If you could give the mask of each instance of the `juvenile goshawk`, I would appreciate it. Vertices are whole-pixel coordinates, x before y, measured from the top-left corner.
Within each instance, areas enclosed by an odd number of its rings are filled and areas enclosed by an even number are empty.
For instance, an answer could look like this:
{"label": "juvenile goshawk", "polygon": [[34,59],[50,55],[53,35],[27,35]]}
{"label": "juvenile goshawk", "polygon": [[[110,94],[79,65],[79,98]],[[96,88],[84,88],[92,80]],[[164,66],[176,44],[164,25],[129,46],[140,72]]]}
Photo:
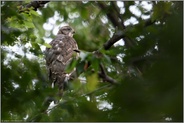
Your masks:
{"label": "juvenile goshawk", "polygon": [[52,82],[52,87],[55,86],[53,87],[57,86],[59,89],[59,95],[62,96],[64,88],[66,83],[70,77],[72,73],[67,74],[65,71],[66,66],[67,66],[75,56],[76,58],[79,52],[78,47],[78,46],[74,38],[73,39],[73,34],[75,33],[74,29],[73,29],[69,26],[64,26],[60,28],[57,35],[55,39],[54,39],[50,42],[51,48],[46,48],[45,53],[46,64],[50,81]]}

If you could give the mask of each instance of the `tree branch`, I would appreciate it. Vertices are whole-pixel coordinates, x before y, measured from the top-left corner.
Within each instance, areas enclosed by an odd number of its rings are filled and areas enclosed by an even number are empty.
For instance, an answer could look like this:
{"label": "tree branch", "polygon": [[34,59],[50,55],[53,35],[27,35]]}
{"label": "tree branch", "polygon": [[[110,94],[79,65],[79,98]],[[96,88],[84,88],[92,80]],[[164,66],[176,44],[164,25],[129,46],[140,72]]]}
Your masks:
{"label": "tree branch", "polygon": [[[129,38],[130,37],[125,36],[126,32],[123,19],[121,13],[120,15],[120,10],[116,4],[117,3],[113,1],[109,4],[111,5],[108,5],[103,2],[98,2],[97,4],[101,9],[101,10],[106,12],[107,17],[111,22],[115,28],[118,28],[118,32],[117,30],[113,35],[112,38],[103,45],[105,50],[108,50],[112,45],[118,41],[123,38],[123,39],[125,43],[125,45],[127,48],[132,47],[136,45],[136,42],[135,42]],[[145,24],[144,27],[148,26],[154,23],[156,21],[151,21],[151,19],[147,19],[149,20],[145,20]],[[130,25],[129,27],[125,27],[127,28],[131,28]],[[137,24],[138,25],[133,25],[135,26],[139,25]]]}
{"label": "tree branch", "polygon": [[[110,5],[111,6],[107,6],[104,2],[102,3],[103,2],[98,2],[98,5],[101,9],[106,11],[106,14],[109,20],[110,20],[114,27],[118,27],[121,30],[125,29],[124,20],[122,17],[124,17],[120,14],[120,10],[115,1],[112,1]],[[104,48],[107,50],[108,49],[116,42],[122,38],[123,38],[126,47],[133,47],[135,44],[135,42],[126,36],[126,37],[122,35],[120,35],[118,36],[115,32],[113,36],[108,42],[107,44],[107,41],[104,45]]]}
{"label": "tree branch", "polygon": [[108,82],[112,84],[118,84],[117,81],[107,75],[104,68],[102,64],[100,64],[101,72],[99,72],[99,78],[100,76],[103,80],[104,81]]}
{"label": "tree branch", "polygon": [[24,7],[26,8],[20,8],[19,12],[27,11],[29,8],[33,7],[33,10],[37,11],[38,8],[42,7],[47,3],[51,1],[33,1],[31,2]]}
{"label": "tree branch", "polygon": [[120,40],[120,39],[125,37],[125,31],[118,30],[118,31],[113,34],[112,39],[111,37],[109,41],[108,39],[108,41],[103,44],[105,45],[103,45],[105,50],[107,50],[115,43]]}
{"label": "tree branch", "polygon": [[103,85],[105,86],[100,87],[93,91],[85,94],[81,95],[82,97],[85,96],[90,95],[99,91],[100,90],[104,89],[105,88],[111,87],[113,85],[109,84],[106,84],[108,85]]}
{"label": "tree branch", "polygon": [[124,26],[122,22],[120,21],[118,16],[116,16],[120,13],[118,13],[113,9],[115,8],[111,6],[113,5],[109,6],[107,5],[103,2],[98,2],[98,4],[97,4],[101,9],[102,10],[106,12],[107,17],[112,23],[115,28],[117,26],[119,28],[124,28]]}
{"label": "tree branch", "polygon": [[[128,26],[127,28],[122,31],[122,30],[115,31],[115,32],[112,37],[113,38],[110,38],[107,42],[103,43],[105,44],[103,45],[105,50],[111,49],[110,48],[111,46],[118,41],[123,38],[126,39],[125,43],[132,43],[127,46],[130,46],[134,44],[132,44],[133,42],[127,40],[130,39],[126,36],[127,30],[131,30],[131,28],[133,28],[132,26]],[[143,27],[146,27],[151,25],[156,21],[151,21],[151,19],[146,19],[148,20],[145,20]],[[133,26],[136,27],[134,26],[138,26],[141,25],[139,23],[135,25]]]}
{"label": "tree branch", "polygon": [[119,18],[120,20],[121,18],[121,24],[123,29],[125,29],[124,20],[122,14],[120,14],[120,8],[117,6],[116,1],[112,1],[111,4],[111,6],[114,8],[113,11],[114,9],[116,13]]}

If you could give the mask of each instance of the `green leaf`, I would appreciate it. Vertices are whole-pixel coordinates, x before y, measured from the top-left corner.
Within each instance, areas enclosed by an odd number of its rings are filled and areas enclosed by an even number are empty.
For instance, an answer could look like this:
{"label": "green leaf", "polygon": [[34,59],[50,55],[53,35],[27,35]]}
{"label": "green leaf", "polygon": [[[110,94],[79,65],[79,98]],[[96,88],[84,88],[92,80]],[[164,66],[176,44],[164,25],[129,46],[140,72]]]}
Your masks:
{"label": "green leaf", "polygon": [[88,75],[87,78],[87,86],[86,84],[88,91],[94,91],[97,87],[99,81],[98,80],[98,74],[96,73],[91,74],[93,75]]}
{"label": "green leaf", "polygon": [[102,55],[104,56],[102,60],[105,64],[106,63],[110,64],[111,62],[111,60],[109,56],[107,55]]}
{"label": "green leaf", "polygon": [[30,0],[25,0],[25,3],[30,3],[32,1]]}
{"label": "green leaf", "polygon": [[90,59],[92,67],[93,67],[95,71],[98,71],[100,62],[101,62],[100,59],[96,58],[95,56],[91,56],[91,59]]}
{"label": "green leaf", "polygon": [[36,49],[36,50],[40,49],[40,48],[39,44],[35,42],[31,42],[32,47]]}
{"label": "green leaf", "polygon": [[24,21],[25,26],[28,28],[35,28],[34,24],[32,22],[28,21]]}
{"label": "green leaf", "polygon": [[46,43],[42,44],[48,48],[52,48],[52,46],[50,44]]}
{"label": "green leaf", "polygon": [[71,62],[69,62],[71,63],[67,65],[66,68],[65,72],[68,73],[72,72],[74,69],[77,63],[77,60],[73,58]]}
{"label": "green leaf", "polygon": [[36,11],[32,10],[30,10],[30,14],[37,16],[40,16]]}

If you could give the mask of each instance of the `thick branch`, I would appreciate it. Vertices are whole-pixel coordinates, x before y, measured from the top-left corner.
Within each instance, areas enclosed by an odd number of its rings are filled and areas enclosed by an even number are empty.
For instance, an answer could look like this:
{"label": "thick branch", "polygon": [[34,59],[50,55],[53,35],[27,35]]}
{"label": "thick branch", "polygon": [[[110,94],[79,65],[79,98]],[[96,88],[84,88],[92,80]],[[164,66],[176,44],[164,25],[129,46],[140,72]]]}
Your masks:
{"label": "thick branch", "polygon": [[114,27],[124,28],[124,26],[120,20],[119,19],[117,15],[119,14],[114,10],[112,6],[108,7],[110,6],[108,6],[103,2],[98,2],[98,5],[101,9],[102,10],[106,12],[107,17],[112,23]]}
{"label": "thick branch", "polygon": [[[106,12],[108,18],[112,23],[115,26],[113,27],[117,27],[121,30],[125,29],[124,20],[122,17],[124,17],[120,14],[120,10],[116,3],[116,1],[112,1],[110,5],[111,6],[108,6],[103,3],[99,3],[99,5],[101,8],[102,9],[106,9],[110,10]],[[135,42],[126,36],[127,37],[121,36],[117,36],[116,34],[114,35],[113,36],[109,43],[110,43],[110,44],[104,44],[105,45],[104,47],[108,46],[106,45],[110,46],[111,43],[112,44],[113,46],[114,42],[116,42],[122,38],[123,38],[123,39],[125,43],[125,45],[127,48],[132,47],[135,45]]]}
{"label": "thick branch", "polygon": [[[123,39],[125,43],[125,45],[127,48],[132,47],[136,45],[136,42],[130,39],[129,37],[125,36],[126,32],[123,19],[121,13],[120,15],[120,10],[116,4],[117,3],[113,1],[109,4],[111,5],[107,5],[103,2],[98,2],[97,5],[102,9],[100,10],[105,11],[108,18],[110,20],[114,27],[119,29],[119,30],[115,32],[111,39],[104,44],[104,49],[107,50],[115,43],[121,39],[123,38]],[[154,23],[156,21],[151,21],[151,19],[149,19],[145,21],[145,23],[144,27],[148,26]],[[128,28],[133,28],[131,27],[125,27]],[[135,26],[139,25],[137,24],[138,25],[133,25]]]}
{"label": "thick branch", "polygon": [[111,2],[113,9],[113,11],[114,9],[117,15],[121,20],[122,29],[123,27],[125,30],[124,20],[122,14],[120,14],[120,9],[117,5],[116,2],[118,1],[113,1]]}
{"label": "thick branch", "polygon": [[125,31],[120,31],[120,30],[116,32],[115,32],[112,37],[112,39],[111,37],[109,41],[108,41],[103,45],[105,50],[108,50],[111,46],[122,38],[125,37]]}
{"label": "thick branch", "polygon": [[[116,31],[113,35],[111,39],[110,37],[110,40],[109,40],[103,45],[105,50],[108,50],[111,46],[122,38],[125,38],[128,42],[127,38],[128,39],[126,36],[127,30],[131,30],[131,28],[135,28],[137,26],[139,26],[139,24],[138,24],[134,25],[134,26],[135,27],[129,26],[125,29],[123,31],[121,30]],[[156,21],[151,21],[151,19],[146,19],[148,20],[145,20],[143,27],[143,28],[151,25]]]}

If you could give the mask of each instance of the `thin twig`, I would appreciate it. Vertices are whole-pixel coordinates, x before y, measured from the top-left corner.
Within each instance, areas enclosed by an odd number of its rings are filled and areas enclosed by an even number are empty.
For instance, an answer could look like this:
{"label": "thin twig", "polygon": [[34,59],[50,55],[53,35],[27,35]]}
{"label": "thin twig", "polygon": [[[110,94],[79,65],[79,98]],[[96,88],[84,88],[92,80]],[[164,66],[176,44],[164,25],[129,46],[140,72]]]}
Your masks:
{"label": "thin twig", "polygon": [[81,95],[84,96],[91,95],[92,94],[99,91],[100,90],[104,89],[105,88],[113,86],[110,84],[108,84],[103,86],[99,88],[98,88],[95,90],[88,93]]}

